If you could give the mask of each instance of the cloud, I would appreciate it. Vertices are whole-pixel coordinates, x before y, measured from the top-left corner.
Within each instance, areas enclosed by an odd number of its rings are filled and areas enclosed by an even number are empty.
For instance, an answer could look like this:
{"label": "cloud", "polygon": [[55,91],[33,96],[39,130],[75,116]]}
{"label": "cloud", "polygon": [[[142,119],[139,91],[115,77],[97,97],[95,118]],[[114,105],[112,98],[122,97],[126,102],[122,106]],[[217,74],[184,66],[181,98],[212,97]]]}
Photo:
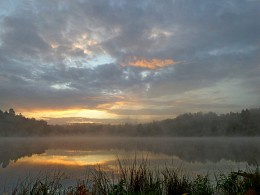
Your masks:
{"label": "cloud", "polygon": [[155,58],[150,60],[142,57],[131,57],[128,63],[127,64],[123,64],[123,66],[131,66],[144,68],[151,69],[159,69],[167,66],[176,64],[176,62],[174,60],[170,59],[155,59]]}
{"label": "cloud", "polygon": [[[91,0],[71,1],[59,0],[55,1],[25,1],[27,3],[13,2],[11,8],[8,2],[4,4],[4,9],[0,9],[0,108],[6,109],[13,107],[23,110],[52,108],[58,110],[65,109],[80,108],[112,110],[116,112],[112,105],[117,105],[124,100],[131,109],[134,101],[140,101],[145,107],[138,109],[138,113],[152,113],[157,116],[171,113],[171,109],[182,111],[194,108],[204,110],[215,108],[210,104],[204,104],[205,101],[214,102],[214,93],[208,96],[200,91],[206,88],[211,88],[217,90],[220,83],[231,83],[234,79],[239,81],[240,90],[236,90],[237,85],[225,86],[231,92],[244,99],[237,99],[235,103],[227,101],[230,96],[222,97],[225,101],[216,104],[224,112],[232,109],[249,107],[254,101],[254,105],[260,104],[259,99],[259,51],[260,29],[258,17],[260,19],[259,1],[242,0],[238,2],[234,0],[207,1],[203,0],[193,1],[184,1],[180,0],[159,2],[152,0],[137,1]],[[186,98],[182,104],[167,108],[167,100],[176,96],[181,98],[194,91],[208,98],[199,97],[197,101]],[[135,113],[122,105],[117,114],[128,115]],[[152,100],[157,98],[164,102],[166,107]],[[242,95],[247,92],[247,96]]]}
{"label": "cloud", "polygon": [[31,21],[25,18],[15,17],[7,17],[4,19],[4,23],[5,31],[2,36],[3,46],[4,48],[14,55],[34,55],[38,53],[39,52],[44,52],[48,50],[49,49],[49,45],[44,40],[38,33],[37,28]]}

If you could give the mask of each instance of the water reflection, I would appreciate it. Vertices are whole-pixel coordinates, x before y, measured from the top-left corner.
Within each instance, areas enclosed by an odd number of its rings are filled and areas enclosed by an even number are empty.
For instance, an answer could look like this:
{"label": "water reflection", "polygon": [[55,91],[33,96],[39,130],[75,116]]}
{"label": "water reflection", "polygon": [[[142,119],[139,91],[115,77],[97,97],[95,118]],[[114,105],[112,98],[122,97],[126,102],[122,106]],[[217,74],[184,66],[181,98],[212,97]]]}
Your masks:
{"label": "water reflection", "polygon": [[10,161],[14,161],[15,162],[20,158],[27,156],[31,156],[34,154],[39,154],[43,153],[46,149],[46,145],[42,142],[40,142],[32,138],[25,139],[23,138],[0,138],[0,164],[3,168],[7,167]]}
{"label": "water reflection", "polygon": [[[249,164],[256,164],[260,162],[260,138],[72,138],[66,137],[68,138],[0,138],[0,163],[4,168],[11,162],[16,162],[18,159],[23,160],[27,159],[27,162],[38,162],[68,165],[72,164],[85,165],[99,163],[114,160],[116,155],[114,150],[122,151],[124,154],[124,151],[142,151],[160,154],[164,154],[168,156],[175,156],[186,162],[201,162],[203,163],[207,161],[218,162],[223,159],[239,162],[246,162]],[[41,155],[34,155],[36,154],[43,154]]]}
{"label": "water reflection", "polygon": [[116,157],[114,153],[107,151],[86,151],[66,150],[48,150],[42,154],[33,155],[29,157],[24,157],[18,160],[20,164],[21,163],[25,163],[29,165],[31,164],[36,165],[46,165],[46,164],[50,165],[71,166],[87,166],[100,164],[100,165],[108,163],[110,161],[115,161]]}
{"label": "water reflection", "polygon": [[68,180],[69,185],[77,178],[83,177],[87,169],[92,169],[94,165],[99,164],[103,165],[104,170],[110,170],[115,168],[117,157],[125,162],[131,163],[131,161],[125,161],[123,159],[147,159],[152,166],[161,166],[168,165],[176,167],[180,167],[184,170],[183,172],[190,174],[226,171],[242,169],[246,169],[249,165],[255,165],[260,162],[260,138],[78,138],[65,137],[61,138],[0,138],[0,165],[4,168],[0,168],[0,192],[6,189],[13,189],[19,179],[23,180],[29,175],[36,178],[39,172],[51,172],[59,169],[67,174],[73,175]]}

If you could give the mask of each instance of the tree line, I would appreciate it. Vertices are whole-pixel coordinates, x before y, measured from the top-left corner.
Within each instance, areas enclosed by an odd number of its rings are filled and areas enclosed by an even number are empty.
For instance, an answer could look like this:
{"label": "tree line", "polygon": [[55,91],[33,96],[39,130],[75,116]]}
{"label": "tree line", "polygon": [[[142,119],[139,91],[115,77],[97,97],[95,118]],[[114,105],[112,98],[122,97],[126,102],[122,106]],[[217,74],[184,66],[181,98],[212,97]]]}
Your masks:
{"label": "tree line", "polygon": [[14,110],[14,109],[10,108],[9,111],[4,111],[0,110],[0,136],[33,136],[31,135],[37,136],[46,135],[50,133],[52,129],[50,125],[48,125],[46,121],[42,120],[37,120],[33,118],[27,118],[20,114],[17,115]]}
{"label": "tree line", "polygon": [[260,108],[248,109],[243,110],[237,113],[232,112],[225,114],[218,115],[213,112],[204,113],[200,112],[194,113],[187,113],[177,116],[176,118],[159,121],[155,121],[148,123],[132,124],[128,123],[115,125],[107,124],[80,124],[58,125],[48,125],[46,121],[42,120],[37,120],[33,118],[27,118],[20,114],[15,113],[14,109],[10,108],[9,111],[4,111],[0,110],[0,136],[63,136],[79,135],[92,136],[260,136]]}

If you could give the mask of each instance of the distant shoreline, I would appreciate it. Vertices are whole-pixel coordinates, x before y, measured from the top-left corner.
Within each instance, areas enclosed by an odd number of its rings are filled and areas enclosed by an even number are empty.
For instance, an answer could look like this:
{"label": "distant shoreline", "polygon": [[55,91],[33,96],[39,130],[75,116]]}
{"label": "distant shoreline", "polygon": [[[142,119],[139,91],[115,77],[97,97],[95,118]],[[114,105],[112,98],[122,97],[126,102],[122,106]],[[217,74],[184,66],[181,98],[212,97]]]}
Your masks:
{"label": "distant shoreline", "polygon": [[160,121],[154,121],[149,123],[131,124],[129,123],[113,125],[109,124],[95,124],[97,123],[83,124],[57,125],[48,125],[47,121],[27,118],[20,114],[16,115],[13,109],[4,112],[0,110],[0,137],[26,137],[70,136],[84,136],[93,137],[97,136],[114,137],[116,136],[121,137],[163,137],[167,136],[172,137],[248,137],[260,136],[260,111],[259,107],[254,109],[247,109],[243,110],[239,113],[235,113],[231,112],[227,114],[218,115],[212,112],[206,113],[188,113],[180,115],[173,119],[168,119]]}

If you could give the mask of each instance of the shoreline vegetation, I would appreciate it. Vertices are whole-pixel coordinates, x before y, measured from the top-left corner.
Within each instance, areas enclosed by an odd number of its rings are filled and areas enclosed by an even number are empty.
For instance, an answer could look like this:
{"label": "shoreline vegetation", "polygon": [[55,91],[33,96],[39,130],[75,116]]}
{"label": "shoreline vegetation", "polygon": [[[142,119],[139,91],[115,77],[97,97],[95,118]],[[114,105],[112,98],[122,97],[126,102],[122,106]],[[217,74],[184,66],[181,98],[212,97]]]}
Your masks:
{"label": "shoreline vegetation", "polygon": [[175,168],[151,169],[149,166],[149,161],[145,160],[138,161],[134,159],[126,167],[127,162],[123,160],[118,160],[117,165],[115,170],[109,173],[104,171],[104,167],[101,165],[97,165],[96,168],[91,171],[87,172],[85,179],[77,179],[76,184],[65,188],[62,183],[66,178],[65,174],[61,172],[51,173],[41,176],[36,179],[27,178],[27,179],[18,183],[16,187],[13,188],[11,193],[14,195],[40,194],[67,195],[137,195],[135,194],[144,195],[178,194],[195,195],[232,194],[241,195],[239,194],[256,195],[260,193],[260,172],[258,166],[253,170],[231,172],[224,174],[215,175],[215,179],[211,180],[208,175],[197,175],[193,177],[184,175],[180,169]]}
{"label": "shoreline vegetation", "polygon": [[81,124],[55,125],[49,125],[45,120],[37,120],[33,118],[27,118],[20,114],[15,113],[14,109],[10,108],[9,111],[4,111],[0,110],[0,137],[25,137],[36,136],[40,137],[45,136],[90,136],[111,136],[148,137],[146,136],[155,137],[171,136],[174,137],[186,137],[233,136],[260,136],[260,108],[248,109],[243,110],[239,113],[230,112],[230,113],[218,115],[214,112],[204,113],[199,112],[197,113],[188,113],[180,115],[173,119],[168,119],[160,121],[155,121],[148,123],[133,124],[129,123],[112,125],[112,124],[87,123]]}

